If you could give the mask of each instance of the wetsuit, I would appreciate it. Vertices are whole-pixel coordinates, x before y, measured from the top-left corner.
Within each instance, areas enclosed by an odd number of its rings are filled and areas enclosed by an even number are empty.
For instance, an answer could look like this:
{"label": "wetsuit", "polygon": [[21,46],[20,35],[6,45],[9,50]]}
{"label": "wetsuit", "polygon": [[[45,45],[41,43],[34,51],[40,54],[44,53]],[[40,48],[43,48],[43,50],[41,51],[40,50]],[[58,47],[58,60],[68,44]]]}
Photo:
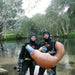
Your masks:
{"label": "wetsuit", "polygon": [[[56,41],[55,40],[51,40],[50,37],[50,35],[49,32],[44,32],[47,33],[49,36],[49,38],[48,39],[44,39],[44,41],[40,43],[40,46],[44,46],[46,41],[48,45],[49,44],[48,48],[47,46],[47,51],[45,52],[49,52],[49,50],[51,55],[55,55],[57,51],[56,52],[55,45]],[[51,68],[50,75],[56,75],[56,65],[55,67]],[[40,67],[39,70],[39,71],[38,75],[43,75],[45,71],[45,68]]]}
{"label": "wetsuit", "polygon": [[21,51],[19,57],[19,59],[23,60],[22,65],[22,74],[20,75],[25,75],[29,67],[30,73],[30,75],[34,75],[34,72],[35,66],[33,62],[33,60],[30,55],[28,51],[27,51],[25,47],[28,43],[32,48],[37,49],[38,48],[38,44],[34,41],[29,40],[31,41],[27,42],[24,42],[26,43],[22,46]]}

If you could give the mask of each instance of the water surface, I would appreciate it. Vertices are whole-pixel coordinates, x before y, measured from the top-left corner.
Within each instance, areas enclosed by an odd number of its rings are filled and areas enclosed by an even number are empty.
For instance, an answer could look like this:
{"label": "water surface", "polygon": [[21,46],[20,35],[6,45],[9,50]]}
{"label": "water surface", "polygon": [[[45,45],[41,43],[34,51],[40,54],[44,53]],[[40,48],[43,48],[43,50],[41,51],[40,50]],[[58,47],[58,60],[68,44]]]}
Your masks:
{"label": "water surface", "polygon": [[[0,45],[0,67],[5,69],[9,71],[8,75],[17,75],[17,70],[16,72],[13,68],[17,63],[18,57],[21,47],[25,40],[21,40],[19,41],[8,41],[2,42],[1,40]],[[62,39],[58,40],[64,44],[66,53],[65,54],[63,58],[57,65],[57,75],[75,75],[75,40]],[[35,74],[33,75],[39,75],[37,74],[38,72],[39,67],[37,66],[36,65]],[[27,75],[29,75],[29,71],[28,70]]]}

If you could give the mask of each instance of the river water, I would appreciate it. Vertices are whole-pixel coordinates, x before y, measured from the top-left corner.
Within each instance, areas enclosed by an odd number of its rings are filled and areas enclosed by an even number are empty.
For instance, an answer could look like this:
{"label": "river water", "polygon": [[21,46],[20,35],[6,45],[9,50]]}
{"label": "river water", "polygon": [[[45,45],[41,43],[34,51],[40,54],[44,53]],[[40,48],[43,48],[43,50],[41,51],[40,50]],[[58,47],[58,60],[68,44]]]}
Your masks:
{"label": "river water", "polygon": [[[18,75],[16,70],[13,69],[13,68],[17,63],[19,53],[22,45],[26,40],[22,40],[18,41],[3,41],[5,42],[1,41],[0,42],[0,68],[4,68],[4,69],[8,70],[8,75]],[[71,40],[73,39],[69,40],[71,39],[67,40],[69,39],[57,39],[55,40],[59,41],[63,43],[65,47],[65,51],[66,51],[64,56],[61,61],[57,64],[57,75],[75,75],[75,39]],[[35,70],[34,75],[38,75],[38,72],[39,66],[36,66]],[[27,75],[29,75],[29,69],[27,72]],[[46,75],[46,73],[44,74]]]}

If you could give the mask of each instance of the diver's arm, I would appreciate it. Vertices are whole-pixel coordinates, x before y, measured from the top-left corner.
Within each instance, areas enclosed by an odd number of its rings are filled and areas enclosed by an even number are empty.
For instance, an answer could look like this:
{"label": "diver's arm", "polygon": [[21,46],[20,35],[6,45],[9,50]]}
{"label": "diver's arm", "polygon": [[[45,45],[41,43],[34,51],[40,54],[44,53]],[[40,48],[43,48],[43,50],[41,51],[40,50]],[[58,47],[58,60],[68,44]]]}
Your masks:
{"label": "diver's arm", "polygon": [[54,56],[53,56],[48,53],[43,53],[37,50],[35,50],[29,45],[26,46],[26,48],[30,54],[32,58],[36,61],[37,64],[44,68],[48,68],[46,69],[50,68],[55,67],[59,61],[64,55],[65,51],[63,44],[59,43],[61,42],[56,42],[55,47],[57,51],[56,55]]}
{"label": "diver's arm", "polygon": [[38,50],[39,50],[41,53],[43,49],[42,48],[41,46]]}

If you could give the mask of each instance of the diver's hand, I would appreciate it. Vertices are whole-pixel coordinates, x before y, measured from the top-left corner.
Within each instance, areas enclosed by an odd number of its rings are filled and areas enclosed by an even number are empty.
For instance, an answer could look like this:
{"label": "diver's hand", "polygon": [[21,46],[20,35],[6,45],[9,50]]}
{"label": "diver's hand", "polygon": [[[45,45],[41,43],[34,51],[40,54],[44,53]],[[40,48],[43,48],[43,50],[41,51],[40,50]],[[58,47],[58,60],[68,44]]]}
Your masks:
{"label": "diver's hand", "polygon": [[18,65],[21,65],[22,63],[21,59],[18,60]]}

